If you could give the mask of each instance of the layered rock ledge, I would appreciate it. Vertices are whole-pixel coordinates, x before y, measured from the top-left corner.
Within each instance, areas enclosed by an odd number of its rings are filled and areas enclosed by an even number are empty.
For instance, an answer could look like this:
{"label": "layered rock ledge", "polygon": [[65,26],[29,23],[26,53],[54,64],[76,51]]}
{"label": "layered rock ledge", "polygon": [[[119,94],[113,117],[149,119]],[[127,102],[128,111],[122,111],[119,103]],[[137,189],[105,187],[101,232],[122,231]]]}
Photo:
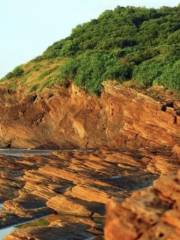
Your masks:
{"label": "layered rock ledge", "polygon": [[178,111],[180,108],[180,101],[176,100],[169,102],[168,98],[158,102],[154,99],[132,89],[121,86],[111,82],[107,82],[100,97],[91,96],[73,85],[67,89],[62,87],[46,91],[40,94],[36,94],[25,96],[19,93],[13,94],[6,91],[2,93],[0,109],[0,146],[10,147],[14,148],[18,147],[23,148],[73,148],[98,148],[104,146],[111,148],[128,147],[132,147],[136,148],[150,146],[159,148],[168,145],[174,146],[180,138],[180,118]]}
{"label": "layered rock ledge", "polygon": [[[169,174],[179,167],[179,160],[178,155],[167,149],[152,151],[152,149],[142,149],[136,150],[125,148],[115,150],[106,149],[85,151],[58,151],[52,155],[48,156],[37,156],[31,157],[25,156],[17,158],[13,157],[1,157],[1,172],[0,181],[4,182],[0,189],[0,197],[3,202],[3,206],[0,217],[0,227],[2,228],[19,222],[20,223],[41,217],[41,221],[46,222],[45,226],[40,223],[32,224],[19,228],[5,239],[10,240],[14,239],[55,240],[62,235],[62,239],[103,239],[103,232],[105,209],[105,205],[116,199],[121,203],[131,207],[141,215],[150,216],[157,221],[162,211],[164,211],[172,204],[165,203],[159,204],[160,200],[157,199],[157,204],[153,201],[154,206],[151,211],[146,213],[146,209],[141,209],[144,203],[152,200],[153,190],[148,188],[162,174]],[[135,203],[130,201],[137,193],[132,192],[145,188],[136,198]],[[108,222],[110,223],[112,218],[114,219],[111,203],[107,214],[111,216]],[[165,185],[163,185],[157,180],[156,186],[162,185],[162,192],[166,191]],[[167,184],[171,184],[169,178],[167,177]],[[118,207],[116,214],[120,213]],[[131,224],[130,218],[126,220]],[[144,223],[144,229],[145,229],[146,223]],[[123,218],[124,221],[126,215]]]}
{"label": "layered rock ledge", "polygon": [[[180,117],[177,113],[178,101],[174,101],[173,105],[161,103],[137,91],[116,85],[106,84],[101,97],[90,96],[73,86],[67,90],[60,88],[35,96],[22,97],[14,95],[14,102],[10,95],[7,101],[7,91],[1,99],[0,131],[1,146],[38,148],[77,147],[73,150],[56,151],[48,156],[32,156],[10,157],[0,156],[0,200],[3,204],[0,214],[0,228],[32,220],[36,220],[17,229],[5,238],[9,240],[46,240],[103,239],[105,208],[107,204],[107,212],[105,228],[105,239],[110,240],[133,240],[137,239],[150,240],[179,240],[179,203],[180,199],[179,192],[179,175],[177,171],[180,166]],[[83,148],[86,150],[77,150],[77,148]]]}

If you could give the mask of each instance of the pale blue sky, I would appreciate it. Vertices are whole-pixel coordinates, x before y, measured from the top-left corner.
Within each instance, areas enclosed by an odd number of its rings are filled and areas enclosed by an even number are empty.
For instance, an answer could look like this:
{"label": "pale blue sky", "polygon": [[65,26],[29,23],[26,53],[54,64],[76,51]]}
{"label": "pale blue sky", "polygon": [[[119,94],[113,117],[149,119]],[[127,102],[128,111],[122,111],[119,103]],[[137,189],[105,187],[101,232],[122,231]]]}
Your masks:
{"label": "pale blue sky", "polygon": [[51,44],[56,41],[69,35],[73,27],[80,23],[82,23],[98,16],[102,12],[107,9],[113,9],[118,5],[125,6],[130,5],[136,6],[159,7],[164,5],[169,6],[177,6],[180,0],[0,0],[0,76],[2,76],[16,66],[29,60],[39,55]]}

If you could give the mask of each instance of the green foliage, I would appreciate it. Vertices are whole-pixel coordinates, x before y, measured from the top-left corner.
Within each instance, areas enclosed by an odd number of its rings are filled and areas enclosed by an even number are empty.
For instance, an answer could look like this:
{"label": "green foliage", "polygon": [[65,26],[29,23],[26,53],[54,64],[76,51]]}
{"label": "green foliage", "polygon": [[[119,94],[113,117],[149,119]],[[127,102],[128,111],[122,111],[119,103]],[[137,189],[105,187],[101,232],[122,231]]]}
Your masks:
{"label": "green foliage", "polygon": [[105,11],[98,19],[78,26],[73,30],[71,36],[54,44],[45,51],[44,57],[50,57],[65,56],[73,58],[62,67],[60,75],[61,79],[75,81],[76,84],[92,92],[98,93],[101,89],[101,82],[107,79],[115,79],[121,82],[132,78],[141,86],[148,87],[156,83],[164,85],[170,88],[176,89],[180,88],[178,64],[174,62],[180,59],[180,6],[172,8],[164,7],[157,9],[153,9],[129,7],[117,7],[114,11],[110,10]]}
{"label": "green foliage", "polygon": [[178,30],[169,35],[168,39],[167,40],[168,44],[179,44],[180,42],[180,30]]}
{"label": "green foliage", "polygon": [[24,73],[24,71],[22,67],[20,66],[16,67],[12,72],[8,73],[5,77],[6,79],[10,79],[14,77],[21,77]]}
{"label": "green foliage", "polygon": [[78,45],[76,44],[77,43],[71,40],[67,40],[64,44],[61,50],[61,54],[64,56],[70,56],[75,54],[78,50]]}
{"label": "green foliage", "polygon": [[144,87],[148,87],[152,86],[154,81],[160,77],[162,73],[164,68],[164,64],[159,60],[155,59],[150,59],[152,60],[145,61],[141,64],[135,67],[135,69],[133,75],[133,79],[134,79],[138,82],[140,86]]}
{"label": "green foliage", "polygon": [[157,83],[166,86],[168,88],[173,89],[179,91],[180,91],[180,60],[178,60],[173,63],[171,63],[167,65],[159,79],[158,78]]}
{"label": "green foliage", "polygon": [[111,50],[117,48],[121,48],[134,47],[133,52],[143,47],[158,46],[161,44],[169,44],[174,43],[174,39],[177,44],[179,39],[180,19],[180,7],[172,8],[153,9],[129,7],[117,7],[114,11],[110,10],[106,11],[96,20],[95,19],[90,22],[77,26],[72,32],[71,36],[54,44],[45,51],[44,56],[50,57],[63,56],[72,56],[83,53],[89,50]]}
{"label": "green foliage", "polygon": [[[36,78],[39,80],[38,85],[34,84],[33,90],[40,89],[44,87],[49,87],[55,84],[67,84],[72,80],[78,85],[90,92],[98,94],[101,90],[102,82],[108,79],[113,79],[121,82],[131,80],[138,85],[144,87],[148,87],[154,84],[160,84],[179,91],[180,87],[180,74],[179,70],[180,50],[180,5],[176,7],[163,7],[159,9],[151,9],[136,7],[118,7],[113,10],[108,10],[101,14],[99,18],[78,26],[74,29],[69,37],[55,43],[46,50],[43,55],[34,60],[38,64],[42,61],[47,61],[49,64],[60,61],[59,59],[68,59],[63,66],[53,70],[52,72],[46,69],[44,73],[41,70],[41,75]],[[23,69],[19,68],[6,76],[6,78],[21,77],[23,74]]]}
{"label": "green foliage", "polygon": [[50,225],[49,224],[48,220],[41,218],[42,219],[32,221],[27,223],[25,223],[21,225],[16,226],[17,229],[22,229],[32,227],[42,227]]}
{"label": "green foliage", "polygon": [[115,79],[121,82],[131,78],[132,71],[130,66],[126,64],[119,63],[119,61],[117,57],[111,53],[101,52],[87,52],[72,59],[60,69],[60,73],[61,73],[60,77],[66,81],[74,80],[77,85],[82,87],[92,93],[99,94],[101,90],[101,86],[102,82],[108,79]]}

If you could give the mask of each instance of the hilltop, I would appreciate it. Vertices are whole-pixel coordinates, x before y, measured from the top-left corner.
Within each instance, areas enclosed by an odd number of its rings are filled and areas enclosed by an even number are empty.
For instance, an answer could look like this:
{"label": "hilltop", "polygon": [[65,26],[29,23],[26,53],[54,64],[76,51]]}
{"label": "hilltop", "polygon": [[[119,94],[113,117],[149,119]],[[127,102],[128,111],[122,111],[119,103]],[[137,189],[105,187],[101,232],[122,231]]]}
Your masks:
{"label": "hilltop", "polygon": [[180,73],[180,6],[172,8],[168,7],[163,7],[159,9],[153,9],[130,7],[118,7],[113,10],[108,10],[101,14],[99,18],[78,26],[72,30],[72,34],[68,37],[55,43],[46,50],[42,56],[40,56],[26,64],[19,66],[5,76],[0,84],[13,90],[22,90],[26,92],[40,92],[46,88],[51,88],[56,85],[61,85],[69,86],[69,83],[73,82],[78,86],[93,94],[100,94],[102,90],[102,82],[108,80],[115,80],[126,85],[141,88],[147,88],[153,85],[160,85],[173,90],[180,91],[180,83],[179,79]]}

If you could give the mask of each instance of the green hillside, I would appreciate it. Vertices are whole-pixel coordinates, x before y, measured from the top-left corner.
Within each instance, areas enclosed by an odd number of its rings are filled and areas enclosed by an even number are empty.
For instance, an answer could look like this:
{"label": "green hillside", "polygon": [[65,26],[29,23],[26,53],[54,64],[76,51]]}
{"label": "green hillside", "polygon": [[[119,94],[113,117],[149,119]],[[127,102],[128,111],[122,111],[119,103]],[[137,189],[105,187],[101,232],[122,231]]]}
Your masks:
{"label": "green hillside", "polygon": [[91,93],[100,93],[103,81],[110,79],[116,80],[122,83],[126,81],[140,87],[146,88],[155,84],[162,85],[170,89],[180,91],[180,5],[173,8],[167,7],[163,7],[159,9],[153,9],[129,7],[118,7],[114,10],[108,10],[101,14],[99,18],[78,26],[72,30],[72,34],[67,38],[55,43],[46,50],[42,56],[25,65],[20,66],[10,73],[3,79],[2,84],[8,85],[11,88],[24,87],[31,91],[39,91],[46,87],[50,87],[56,84],[67,84],[72,81]]}

